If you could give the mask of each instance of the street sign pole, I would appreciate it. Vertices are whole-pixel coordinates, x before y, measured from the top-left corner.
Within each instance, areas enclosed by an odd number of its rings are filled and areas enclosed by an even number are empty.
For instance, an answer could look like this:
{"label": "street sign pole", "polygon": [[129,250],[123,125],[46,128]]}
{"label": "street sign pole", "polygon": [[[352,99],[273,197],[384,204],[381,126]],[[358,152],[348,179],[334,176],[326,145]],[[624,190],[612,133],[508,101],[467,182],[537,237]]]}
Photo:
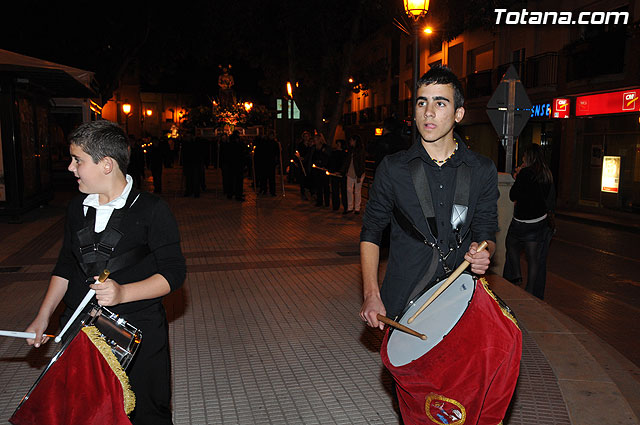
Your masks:
{"label": "street sign pole", "polygon": [[508,82],[509,86],[508,93],[508,103],[506,117],[506,129],[504,142],[506,142],[505,149],[506,154],[505,163],[505,172],[512,173],[513,171],[513,149],[515,140],[514,131],[514,123],[515,101],[516,83],[519,82],[514,79],[509,79]]}
{"label": "street sign pole", "polygon": [[487,113],[495,129],[499,136],[505,151],[505,172],[509,173],[513,172],[513,148],[515,140],[518,136],[526,124],[531,114],[531,103],[513,65],[511,65],[505,74],[488,103],[487,108]]}

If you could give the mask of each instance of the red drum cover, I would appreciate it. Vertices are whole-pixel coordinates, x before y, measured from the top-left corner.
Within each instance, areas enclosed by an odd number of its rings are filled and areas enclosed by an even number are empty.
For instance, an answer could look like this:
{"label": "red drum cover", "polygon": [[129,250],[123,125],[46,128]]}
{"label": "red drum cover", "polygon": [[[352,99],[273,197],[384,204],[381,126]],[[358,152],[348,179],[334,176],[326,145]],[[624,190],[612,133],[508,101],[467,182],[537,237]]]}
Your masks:
{"label": "red drum cover", "polygon": [[[106,359],[85,332],[80,331],[59,358],[47,371],[29,396],[8,421],[15,425],[105,425],[132,425],[125,412],[125,396],[122,383]],[[113,361],[117,363],[116,357],[112,354]],[[106,350],[111,350],[105,343]]]}
{"label": "red drum cover", "polygon": [[477,281],[473,298],[460,320],[442,341],[421,357],[405,365],[396,367],[391,364],[387,351],[389,332],[388,328],[381,346],[382,361],[395,379],[402,419],[405,425],[419,424],[458,425],[466,424],[495,425],[502,421],[513,394],[518,377],[522,346],[522,336],[513,316],[501,307],[483,279]]}

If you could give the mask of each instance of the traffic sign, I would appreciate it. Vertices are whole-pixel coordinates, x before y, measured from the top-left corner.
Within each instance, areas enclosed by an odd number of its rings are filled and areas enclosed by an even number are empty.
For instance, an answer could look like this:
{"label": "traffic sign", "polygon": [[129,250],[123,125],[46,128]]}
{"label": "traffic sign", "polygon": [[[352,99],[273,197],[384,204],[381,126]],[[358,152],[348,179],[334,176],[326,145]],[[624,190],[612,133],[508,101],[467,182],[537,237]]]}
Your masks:
{"label": "traffic sign", "polygon": [[531,115],[532,104],[527,94],[513,65],[510,65],[487,105],[487,113],[493,126],[502,140],[506,152],[505,171],[511,173],[512,169],[513,143],[515,139],[523,129]]}

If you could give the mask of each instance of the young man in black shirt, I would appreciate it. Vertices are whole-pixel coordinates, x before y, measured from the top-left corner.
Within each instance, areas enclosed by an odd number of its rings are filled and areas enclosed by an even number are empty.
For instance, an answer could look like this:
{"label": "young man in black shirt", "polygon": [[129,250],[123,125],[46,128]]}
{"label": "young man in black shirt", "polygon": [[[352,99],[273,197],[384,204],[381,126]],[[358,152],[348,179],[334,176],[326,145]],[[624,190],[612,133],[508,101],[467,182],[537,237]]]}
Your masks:
{"label": "young man in black shirt", "polygon": [[[136,400],[136,407],[130,416],[133,424],[172,424],[172,417],[170,407],[171,390],[167,319],[161,298],[181,286],[185,280],[186,268],[180,245],[178,226],[167,204],[157,196],[132,188],[132,178],[124,174],[129,160],[129,152],[126,135],[117,124],[107,121],[83,123],[70,136],[70,151],[72,159],[68,168],[77,179],[81,194],[75,197],[68,206],[63,244],[44,299],[36,317],[26,330],[36,334],[36,339],[26,341],[37,348],[49,338],[43,335],[49,324],[50,318],[60,301],[64,301],[66,308],[61,317],[62,326],[66,323],[90,288],[96,291],[96,300],[99,305],[105,306],[142,331],[142,342],[127,372]],[[105,266],[112,272],[104,283],[93,282]],[[111,245],[110,254],[98,254],[93,248],[106,244]],[[114,239],[114,234],[122,235]]]}
{"label": "young man in black shirt", "polygon": [[[369,326],[383,329],[384,324],[377,319],[377,313],[396,320],[421,284],[431,286],[455,269],[464,260],[470,261],[472,273],[484,274],[489,265],[491,256],[495,250],[495,233],[497,229],[497,200],[499,196],[496,167],[490,159],[469,150],[461,139],[454,135],[454,126],[464,117],[463,98],[460,83],[454,74],[446,67],[434,67],[419,80],[415,110],[415,120],[420,138],[407,150],[386,156],[378,166],[366,206],[361,233],[361,257],[364,299],[359,315]],[[378,273],[380,246],[383,230],[391,223],[389,258],[385,277],[381,289],[378,284]],[[458,176],[465,176],[464,181],[468,193],[465,220],[455,221],[452,214],[456,196],[456,186],[464,186]],[[431,201],[429,219],[425,218],[424,207],[414,185],[415,173],[422,173],[426,180],[423,187]],[[414,225],[427,240],[421,241],[407,229],[406,223]],[[489,243],[486,251],[477,252],[478,244],[484,240]]]}

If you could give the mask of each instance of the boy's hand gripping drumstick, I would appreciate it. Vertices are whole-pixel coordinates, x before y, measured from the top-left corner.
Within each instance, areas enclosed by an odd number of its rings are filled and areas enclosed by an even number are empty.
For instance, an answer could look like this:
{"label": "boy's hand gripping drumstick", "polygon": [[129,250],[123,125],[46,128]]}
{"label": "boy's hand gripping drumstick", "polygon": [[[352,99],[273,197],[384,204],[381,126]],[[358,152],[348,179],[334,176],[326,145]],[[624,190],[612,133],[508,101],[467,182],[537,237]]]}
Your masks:
{"label": "boy's hand gripping drumstick", "polygon": [[[408,323],[412,323],[422,311],[423,311],[445,290],[446,290],[469,265],[470,263],[465,259],[460,265],[445,281],[436,291],[418,310],[414,315],[407,320]],[[483,241],[477,248],[476,253],[484,250],[487,246],[487,242]]]}
{"label": "boy's hand gripping drumstick", "polygon": [[[64,328],[60,333],[54,340],[57,344],[61,341],[62,337],[78,316],[95,294],[95,290],[89,288],[89,290],[81,302],[76,309],[71,317],[66,324]],[[110,273],[106,268],[99,276],[97,281],[102,284],[108,277]]]}
{"label": "boy's hand gripping drumstick", "polygon": [[418,332],[401,324],[386,317],[380,314],[377,314],[377,319],[388,325],[410,334],[424,340],[428,339],[425,335]]}

